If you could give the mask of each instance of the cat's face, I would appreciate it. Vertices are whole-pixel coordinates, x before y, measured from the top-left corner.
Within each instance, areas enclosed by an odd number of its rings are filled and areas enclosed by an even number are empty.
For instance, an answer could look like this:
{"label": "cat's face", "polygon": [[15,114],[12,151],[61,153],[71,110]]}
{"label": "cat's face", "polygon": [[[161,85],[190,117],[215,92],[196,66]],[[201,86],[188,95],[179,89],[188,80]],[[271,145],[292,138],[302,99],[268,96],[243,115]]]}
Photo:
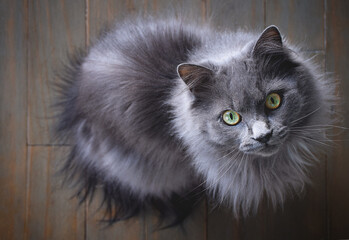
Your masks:
{"label": "cat's face", "polygon": [[195,124],[199,125],[201,137],[210,146],[225,154],[236,149],[243,153],[264,156],[270,156],[278,152],[285,144],[290,137],[292,128],[297,125],[312,106],[313,94],[309,91],[313,86],[305,70],[300,66],[288,58],[286,54],[274,57],[266,56],[254,56],[248,53],[245,57],[231,60],[223,66],[215,66],[208,63],[206,67],[191,65],[182,66],[182,74],[191,73],[187,79],[195,99],[192,109]]}
{"label": "cat's face", "polygon": [[[291,127],[291,122],[299,117],[300,112],[297,106],[302,106],[301,101],[305,97],[301,96],[297,88],[297,80],[290,77],[283,79],[277,77],[273,79],[258,79],[258,73],[253,71],[238,71],[232,67],[229,70],[216,73],[214,86],[215,90],[208,94],[206,99],[198,99],[199,103],[195,104],[193,110],[196,123],[200,125],[202,136],[207,142],[217,148],[227,151],[237,148],[244,153],[266,156],[276,153],[286,140],[288,135],[288,131]],[[277,102],[276,105],[272,105],[272,101]]]}

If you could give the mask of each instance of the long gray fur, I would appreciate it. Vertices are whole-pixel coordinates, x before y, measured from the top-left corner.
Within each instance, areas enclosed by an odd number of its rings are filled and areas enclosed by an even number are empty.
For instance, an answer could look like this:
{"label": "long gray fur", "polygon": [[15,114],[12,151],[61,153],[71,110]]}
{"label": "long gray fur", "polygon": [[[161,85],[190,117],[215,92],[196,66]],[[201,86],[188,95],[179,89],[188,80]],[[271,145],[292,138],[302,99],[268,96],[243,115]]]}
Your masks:
{"label": "long gray fur", "polygon": [[[229,32],[218,32],[207,25],[197,25],[180,20],[136,19],[117,24],[112,30],[104,34],[88,52],[70,71],[63,89],[58,129],[59,134],[70,137],[74,148],[65,168],[83,182],[80,191],[93,191],[98,184],[104,186],[105,198],[110,197],[117,210],[127,199],[118,200],[120,195],[133,197],[129,204],[138,204],[137,208],[143,208],[149,198],[165,202],[170,200],[174,194],[180,198],[202,187],[211,198],[231,206],[236,215],[240,211],[245,215],[256,210],[263,197],[267,196],[274,205],[283,202],[288,192],[300,192],[308,179],[308,170],[320,148],[327,143],[325,130],[334,120],[331,108],[335,103],[334,85],[331,80],[322,75],[312,63],[301,56],[299,50],[282,40],[277,28],[272,26],[263,33],[252,33],[243,31]],[[222,123],[221,113],[230,109],[241,114],[242,121],[234,127]],[[267,110],[264,105],[267,94],[277,91],[282,97],[282,104],[277,110]],[[178,76],[177,66],[189,64],[199,67],[186,78]],[[267,133],[273,133],[268,143],[271,147],[264,151],[253,150],[264,145],[254,139]],[[137,212],[132,206],[120,219],[132,216]]]}

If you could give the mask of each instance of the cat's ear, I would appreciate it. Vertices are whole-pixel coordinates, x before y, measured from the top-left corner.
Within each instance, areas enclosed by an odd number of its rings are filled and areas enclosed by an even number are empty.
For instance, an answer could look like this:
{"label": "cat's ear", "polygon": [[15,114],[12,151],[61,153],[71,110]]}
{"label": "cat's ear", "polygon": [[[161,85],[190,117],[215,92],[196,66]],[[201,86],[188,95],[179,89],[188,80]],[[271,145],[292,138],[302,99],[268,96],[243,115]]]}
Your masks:
{"label": "cat's ear", "polygon": [[271,25],[264,30],[258,39],[253,49],[253,55],[255,56],[276,53],[282,51],[283,46],[282,39],[280,32],[276,26],[272,25]]}
{"label": "cat's ear", "polygon": [[205,67],[199,65],[184,63],[183,63],[177,66],[177,72],[179,76],[187,85],[192,92],[196,87],[203,84],[206,82],[211,78],[213,74],[212,70],[209,69]]}

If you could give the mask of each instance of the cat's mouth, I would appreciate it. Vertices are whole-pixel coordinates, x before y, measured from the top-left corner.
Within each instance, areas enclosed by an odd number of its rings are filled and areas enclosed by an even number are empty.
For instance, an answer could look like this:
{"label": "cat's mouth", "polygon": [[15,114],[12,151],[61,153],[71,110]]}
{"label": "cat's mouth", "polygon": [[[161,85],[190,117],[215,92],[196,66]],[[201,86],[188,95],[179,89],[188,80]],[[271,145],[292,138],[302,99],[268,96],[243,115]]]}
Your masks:
{"label": "cat's mouth", "polygon": [[241,144],[239,148],[243,153],[256,155],[260,156],[267,157],[271,156],[277,153],[280,149],[282,145],[287,137],[287,131],[285,126],[278,131],[277,136],[278,137],[273,137],[266,142],[254,141],[250,141],[246,143],[246,142]]}

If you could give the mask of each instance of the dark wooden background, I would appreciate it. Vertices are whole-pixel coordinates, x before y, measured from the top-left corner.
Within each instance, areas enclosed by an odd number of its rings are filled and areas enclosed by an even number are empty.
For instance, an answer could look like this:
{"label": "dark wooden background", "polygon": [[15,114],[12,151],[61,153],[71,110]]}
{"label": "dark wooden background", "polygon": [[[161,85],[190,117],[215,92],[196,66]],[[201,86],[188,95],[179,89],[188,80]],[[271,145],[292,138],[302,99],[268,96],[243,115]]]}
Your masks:
{"label": "dark wooden background", "polygon": [[[70,199],[71,191],[59,187],[60,178],[55,177],[56,166],[61,160],[69,146],[65,143],[52,141],[51,133],[53,121],[50,105],[55,96],[51,83],[56,81],[55,72],[67,58],[67,53],[73,51],[75,47],[88,45],[105,23],[114,19],[120,20],[124,14],[134,14],[141,11],[143,14],[160,12],[170,6],[169,1],[161,0],[107,0],[103,1],[85,0],[0,0],[0,201],[0,239],[128,239],[206,239],[349,239],[349,135],[348,130],[337,137],[336,145],[315,169],[312,173],[313,185],[306,188],[306,193],[300,198],[289,199],[282,210],[273,211],[267,204],[263,204],[257,216],[235,221],[227,208],[211,210],[205,201],[185,225],[186,233],[178,227],[158,232],[151,231],[156,223],[154,216],[150,213],[126,222],[119,223],[110,228],[104,228],[97,222],[101,215],[95,212],[97,205],[77,207],[77,199]],[[306,46],[305,51],[316,59],[325,71],[333,72],[340,82],[339,89],[342,93],[344,125],[349,126],[348,108],[349,104],[349,34],[348,30],[349,18],[349,0],[252,0],[230,1],[198,0],[189,1],[181,0],[183,7],[191,9],[200,15],[203,21],[213,14],[214,24],[221,28],[229,28],[244,27],[261,30],[268,25],[275,23],[290,41]]]}

